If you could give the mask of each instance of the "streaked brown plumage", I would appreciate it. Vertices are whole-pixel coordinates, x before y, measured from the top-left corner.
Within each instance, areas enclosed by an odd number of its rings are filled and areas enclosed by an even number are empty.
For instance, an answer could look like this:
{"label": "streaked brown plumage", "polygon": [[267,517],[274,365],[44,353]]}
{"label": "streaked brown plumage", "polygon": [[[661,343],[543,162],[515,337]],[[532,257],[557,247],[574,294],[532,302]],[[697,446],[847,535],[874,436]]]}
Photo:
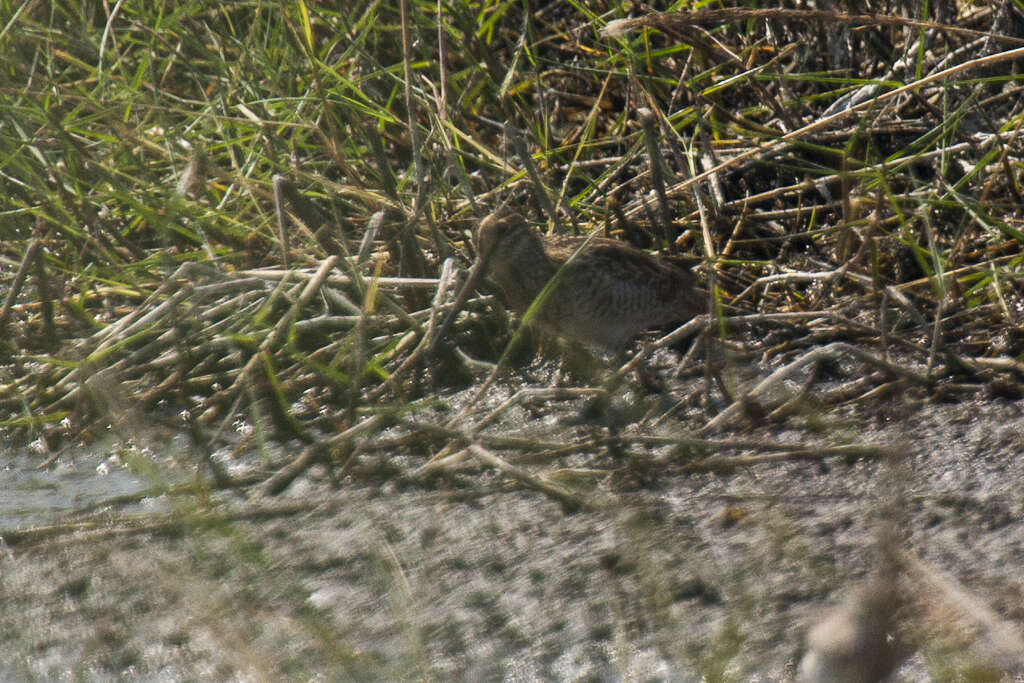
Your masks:
{"label": "streaked brown plumage", "polygon": [[616,240],[578,236],[545,236],[534,230],[517,213],[503,212],[490,215],[479,223],[473,235],[478,258],[467,284],[469,289],[483,272],[501,289],[506,306],[518,312],[524,313],[549,282],[558,274],[551,290],[541,302],[535,320],[540,329],[609,351],[622,352],[632,338],[649,328],[687,320],[703,310],[702,299],[695,290],[696,278],[687,268],[649,254]]}

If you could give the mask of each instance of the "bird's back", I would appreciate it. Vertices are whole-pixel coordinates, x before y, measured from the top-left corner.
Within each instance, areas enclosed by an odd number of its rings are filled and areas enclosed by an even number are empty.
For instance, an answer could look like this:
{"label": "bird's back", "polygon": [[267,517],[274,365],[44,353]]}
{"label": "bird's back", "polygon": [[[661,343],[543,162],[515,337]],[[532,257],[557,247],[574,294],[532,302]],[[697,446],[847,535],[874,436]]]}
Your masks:
{"label": "bird's back", "polygon": [[[617,241],[594,237],[560,272],[554,289],[538,315],[541,325],[554,333],[614,351],[621,351],[634,336],[652,327],[684,321],[702,311],[702,301],[695,289],[696,278],[690,270]],[[560,268],[584,242],[584,237],[546,237],[545,250],[553,265]]]}

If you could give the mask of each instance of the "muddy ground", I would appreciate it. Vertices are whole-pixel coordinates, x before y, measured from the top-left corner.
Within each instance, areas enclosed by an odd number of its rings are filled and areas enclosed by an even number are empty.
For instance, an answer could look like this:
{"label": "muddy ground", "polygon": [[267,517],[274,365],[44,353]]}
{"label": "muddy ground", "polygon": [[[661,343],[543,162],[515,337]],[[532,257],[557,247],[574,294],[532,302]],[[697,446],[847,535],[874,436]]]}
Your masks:
{"label": "muddy ground", "polygon": [[[896,527],[902,548],[953,581],[1015,629],[1024,624],[1024,461],[1021,456],[1024,403],[976,393],[947,404],[924,392],[907,391],[858,406],[800,413],[781,424],[736,427],[733,436],[807,444],[868,443],[885,447],[876,459],[783,460],[723,473],[683,473],[668,449],[650,449],[645,467],[626,462],[636,454],[583,453],[561,463],[566,480],[601,509],[572,512],[539,492],[515,486],[491,469],[473,468],[452,479],[412,476],[426,453],[406,452],[393,461],[404,475],[332,482],[325,468],[315,467],[276,499],[254,505],[238,492],[147,500],[133,507],[109,506],[93,528],[41,539],[9,535],[0,560],[0,676],[5,680],[589,680],[594,681],[791,680],[803,651],[808,625],[877,567],[876,537],[884,519]],[[945,635],[915,622],[905,627],[913,652],[893,680],[1000,680],[971,616],[947,608]],[[603,428],[576,419],[583,401],[514,410],[487,433],[551,438]],[[696,423],[694,407],[659,426],[657,433],[678,435]],[[907,578],[900,585],[913,602],[928,601],[933,590]],[[187,476],[189,465],[156,455],[164,476]],[[255,468],[260,459],[227,461],[236,475]],[[628,393],[613,406],[629,422]],[[516,370],[499,395],[522,377]],[[270,455],[287,458],[290,446]]]}

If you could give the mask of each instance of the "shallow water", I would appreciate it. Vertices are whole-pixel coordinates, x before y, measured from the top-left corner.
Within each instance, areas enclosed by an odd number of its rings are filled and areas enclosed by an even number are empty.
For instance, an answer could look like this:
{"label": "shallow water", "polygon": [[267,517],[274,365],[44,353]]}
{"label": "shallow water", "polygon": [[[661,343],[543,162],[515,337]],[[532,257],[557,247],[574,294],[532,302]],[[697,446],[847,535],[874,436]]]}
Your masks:
{"label": "shallow water", "polygon": [[98,448],[87,448],[63,454],[53,462],[44,467],[49,457],[36,452],[29,448],[16,448],[6,447],[0,465],[0,530],[20,529],[48,524],[63,515],[112,497],[139,492],[148,486],[147,482],[128,468],[117,454]]}

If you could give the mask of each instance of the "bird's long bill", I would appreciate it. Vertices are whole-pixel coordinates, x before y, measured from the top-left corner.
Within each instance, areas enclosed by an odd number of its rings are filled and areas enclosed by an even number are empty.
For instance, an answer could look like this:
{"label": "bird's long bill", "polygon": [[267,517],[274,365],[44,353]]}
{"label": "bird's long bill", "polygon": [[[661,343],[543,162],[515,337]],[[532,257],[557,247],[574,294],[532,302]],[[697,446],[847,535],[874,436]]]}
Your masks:
{"label": "bird's long bill", "polygon": [[448,329],[465,305],[470,295],[476,287],[486,269],[488,259],[482,256],[475,261],[462,288],[459,292],[450,311],[436,332],[431,347],[432,353],[447,333]]}

